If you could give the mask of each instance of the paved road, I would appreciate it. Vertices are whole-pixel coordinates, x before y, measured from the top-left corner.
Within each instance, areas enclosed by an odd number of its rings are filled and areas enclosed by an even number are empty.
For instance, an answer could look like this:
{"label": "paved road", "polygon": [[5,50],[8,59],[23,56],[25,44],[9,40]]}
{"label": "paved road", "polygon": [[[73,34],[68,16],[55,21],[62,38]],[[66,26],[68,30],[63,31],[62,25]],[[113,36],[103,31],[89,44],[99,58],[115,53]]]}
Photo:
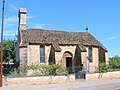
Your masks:
{"label": "paved road", "polygon": [[110,80],[102,80],[92,81],[78,80],[74,82],[63,83],[61,84],[56,84],[42,85],[23,85],[9,86],[4,86],[1,88],[0,89],[1,90],[120,90],[120,79],[112,79]]}
{"label": "paved road", "polygon": [[81,87],[70,89],[67,90],[120,90],[120,81],[119,83],[105,84],[92,86],[86,87]]}

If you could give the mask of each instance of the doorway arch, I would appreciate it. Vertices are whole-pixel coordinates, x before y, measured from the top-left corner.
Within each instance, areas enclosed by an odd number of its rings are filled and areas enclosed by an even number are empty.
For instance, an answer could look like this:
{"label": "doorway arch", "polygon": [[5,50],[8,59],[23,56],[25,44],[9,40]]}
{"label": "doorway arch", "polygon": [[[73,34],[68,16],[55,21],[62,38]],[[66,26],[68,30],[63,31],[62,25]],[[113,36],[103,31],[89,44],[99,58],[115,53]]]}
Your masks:
{"label": "doorway arch", "polygon": [[62,62],[63,66],[69,69],[69,73],[72,73],[73,71],[74,62],[73,59],[73,54],[71,52],[67,51],[63,53],[63,57]]}

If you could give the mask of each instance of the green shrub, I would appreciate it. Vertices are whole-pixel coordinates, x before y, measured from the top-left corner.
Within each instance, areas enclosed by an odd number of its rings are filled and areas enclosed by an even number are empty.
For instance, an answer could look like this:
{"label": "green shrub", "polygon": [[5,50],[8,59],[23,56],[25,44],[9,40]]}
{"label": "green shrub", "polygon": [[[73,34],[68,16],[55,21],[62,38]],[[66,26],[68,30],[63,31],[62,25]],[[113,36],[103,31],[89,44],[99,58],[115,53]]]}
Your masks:
{"label": "green shrub", "polygon": [[107,64],[104,62],[99,62],[99,67],[96,72],[102,73],[112,71],[119,71],[120,69],[120,57],[113,57],[109,59],[109,64]]}
{"label": "green shrub", "polygon": [[107,72],[108,66],[108,64],[107,66],[105,62],[99,62],[99,66],[96,72],[101,73]]}
{"label": "green shrub", "polygon": [[109,63],[110,69],[120,69],[120,58],[116,57],[111,58],[109,59]]}
{"label": "green shrub", "polygon": [[19,76],[19,69],[18,68],[14,68],[14,69],[10,71],[10,75],[15,77]]}
{"label": "green shrub", "polygon": [[60,64],[50,64],[49,67],[49,75],[55,75],[53,76],[60,75],[67,75],[68,73],[67,69]]}
{"label": "green shrub", "polygon": [[44,64],[40,65],[42,64],[33,64],[35,65],[26,66],[26,70],[31,70],[32,72],[31,76],[48,76],[49,74],[49,69],[48,65]]}
{"label": "green shrub", "polygon": [[[42,64],[36,64],[34,65],[26,66],[15,68],[15,69],[11,71],[11,75],[14,76],[28,76],[26,75],[33,76],[42,76],[55,75],[53,76],[60,75],[67,75],[68,73],[67,69],[60,64],[52,64],[48,65],[44,64],[40,65]],[[30,74],[28,74],[28,71],[30,71]]]}

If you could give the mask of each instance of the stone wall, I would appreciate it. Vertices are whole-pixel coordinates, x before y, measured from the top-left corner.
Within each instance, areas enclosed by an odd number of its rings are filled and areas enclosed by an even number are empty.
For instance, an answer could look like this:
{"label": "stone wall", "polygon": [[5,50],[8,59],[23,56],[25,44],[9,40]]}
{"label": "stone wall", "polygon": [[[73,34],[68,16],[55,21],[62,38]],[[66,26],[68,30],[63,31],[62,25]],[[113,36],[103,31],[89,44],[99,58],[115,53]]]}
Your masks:
{"label": "stone wall", "polygon": [[19,55],[20,59],[20,66],[24,66],[27,65],[27,48],[22,48],[24,47],[20,48],[19,47],[19,51],[20,57]]}
{"label": "stone wall", "polygon": [[39,45],[29,45],[28,48],[28,60],[27,65],[35,64],[39,64],[40,62],[40,54],[39,47],[40,49]]}
{"label": "stone wall", "polygon": [[55,57],[56,63],[62,63],[62,60],[64,52],[68,51],[69,52],[73,54],[73,58],[75,53],[76,47],[77,46],[73,46],[71,45],[69,46],[60,46],[61,50],[61,52],[55,52]]}
{"label": "stone wall", "polygon": [[3,80],[3,84],[6,85],[15,85],[19,84],[20,86],[20,84],[35,85],[48,84],[57,83],[61,83],[75,81],[75,75],[70,75],[66,76],[48,76],[34,77],[24,77],[16,78],[18,77],[14,78],[8,78],[4,77]]}
{"label": "stone wall", "polygon": [[98,67],[99,60],[97,59],[99,59],[98,56],[98,48],[94,47],[93,48],[93,62],[89,64],[92,64],[90,66],[90,70],[91,72],[95,72]]}
{"label": "stone wall", "polygon": [[[96,47],[92,47],[92,51],[93,55],[92,54],[93,58],[92,56],[92,62],[89,62],[88,57],[87,59],[88,54],[88,47],[86,47],[87,51],[87,52],[81,52],[81,57],[82,63],[84,67],[84,69],[89,70],[87,71],[92,72],[96,71],[96,70],[98,67],[98,58],[99,60],[98,53],[98,48]],[[40,52],[39,50],[40,46],[38,45],[29,45],[28,48],[28,58],[27,56],[28,62],[27,61],[28,65],[40,63]],[[60,46],[61,50],[61,52],[55,52],[55,61],[56,59],[55,63],[59,63],[63,64],[63,55],[66,51],[71,53],[74,60],[75,54],[76,46],[69,45],[71,46]],[[48,64],[49,62],[51,49],[51,45],[47,45],[49,46],[45,46],[45,63]],[[74,61],[73,59],[73,63],[74,65]],[[106,56],[107,58],[107,53]]]}
{"label": "stone wall", "polygon": [[[98,56],[98,48],[96,47],[92,47],[92,61],[91,63],[88,59],[87,62],[87,70],[90,72],[95,72],[97,70],[98,66],[99,59],[98,61],[99,57]],[[87,48],[87,58],[88,56],[88,46]]]}
{"label": "stone wall", "polygon": [[81,58],[83,66],[83,70],[87,71],[87,52],[81,52]]}
{"label": "stone wall", "polygon": [[88,74],[87,72],[86,76],[86,80],[93,80],[106,79],[111,79],[120,78],[120,71],[114,71],[116,72],[112,72],[102,73],[98,73]]}
{"label": "stone wall", "polygon": [[50,56],[51,45],[47,45],[49,46],[45,46],[45,63],[48,64],[49,64],[49,60]]}
{"label": "stone wall", "polygon": [[106,64],[109,64],[108,52],[105,52],[105,58]]}
{"label": "stone wall", "polygon": [[[35,64],[39,64],[40,62],[40,45],[29,45],[28,48],[28,65]],[[48,62],[50,54],[51,46],[49,45],[47,46],[45,46],[45,63],[48,64]]]}

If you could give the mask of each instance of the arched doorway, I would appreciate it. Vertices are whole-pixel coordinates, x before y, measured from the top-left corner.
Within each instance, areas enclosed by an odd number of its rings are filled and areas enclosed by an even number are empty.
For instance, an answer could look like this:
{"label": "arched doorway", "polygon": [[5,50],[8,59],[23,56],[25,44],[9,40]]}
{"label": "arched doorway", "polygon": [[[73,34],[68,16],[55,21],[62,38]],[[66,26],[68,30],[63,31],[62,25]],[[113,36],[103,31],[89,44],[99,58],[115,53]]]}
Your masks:
{"label": "arched doorway", "polygon": [[69,73],[72,73],[73,72],[73,68],[74,64],[73,57],[72,53],[67,51],[68,52],[64,52],[63,57],[62,63],[63,65],[64,66],[69,69]]}

